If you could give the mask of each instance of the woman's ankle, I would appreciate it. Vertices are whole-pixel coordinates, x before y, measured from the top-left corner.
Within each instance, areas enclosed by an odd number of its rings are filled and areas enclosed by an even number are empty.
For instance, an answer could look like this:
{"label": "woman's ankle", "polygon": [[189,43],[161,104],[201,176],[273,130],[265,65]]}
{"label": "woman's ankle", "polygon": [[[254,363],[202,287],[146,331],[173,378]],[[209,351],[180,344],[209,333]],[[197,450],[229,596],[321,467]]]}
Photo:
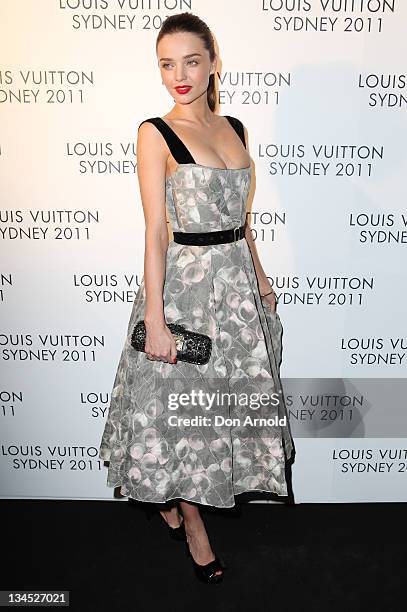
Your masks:
{"label": "woman's ankle", "polygon": [[183,518],[181,513],[178,508],[179,507],[173,507],[173,508],[162,510],[160,510],[160,512],[168,524],[173,527],[177,527],[181,525]]}

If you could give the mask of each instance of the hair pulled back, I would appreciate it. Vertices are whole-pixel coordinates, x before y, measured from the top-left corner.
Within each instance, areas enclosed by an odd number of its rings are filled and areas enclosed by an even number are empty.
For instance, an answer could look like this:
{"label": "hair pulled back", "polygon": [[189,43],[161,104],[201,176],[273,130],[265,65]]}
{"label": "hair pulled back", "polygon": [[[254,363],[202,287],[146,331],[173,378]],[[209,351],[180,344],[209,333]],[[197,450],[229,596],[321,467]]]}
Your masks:
{"label": "hair pulled back", "polygon": [[[210,61],[213,62],[216,56],[215,47],[213,36],[207,24],[197,16],[189,12],[185,12],[173,15],[166,18],[163,22],[156,41],[156,50],[160,41],[165,35],[180,32],[187,32],[195,34],[200,37],[205,47],[209,53]],[[216,107],[215,78],[215,74],[209,75],[209,82],[207,90],[207,99],[209,108],[214,111]]]}

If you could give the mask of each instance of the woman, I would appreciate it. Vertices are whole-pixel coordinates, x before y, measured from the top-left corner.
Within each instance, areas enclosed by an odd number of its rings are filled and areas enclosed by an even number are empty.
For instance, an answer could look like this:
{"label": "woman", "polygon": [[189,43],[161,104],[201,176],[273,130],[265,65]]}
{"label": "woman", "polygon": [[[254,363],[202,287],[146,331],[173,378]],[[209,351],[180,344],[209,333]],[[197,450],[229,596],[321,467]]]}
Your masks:
{"label": "woman", "polygon": [[[121,493],[135,499],[161,505],[160,511],[174,539],[184,539],[198,577],[212,583],[222,581],[224,565],[212,549],[199,509],[200,504],[232,508],[235,495],[251,490],[270,491],[282,496],[287,494],[284,467],[293,450],[289,424],[249,426],[209,423],[190,426],[182,419],[175,428],[168,423],[175,410],[167,404],[170,392],[202,389],[207,392],[221,388],[240,393],[248,389],[276,392],[279,402],[273,414],[282,417],[286,414],[279,377],[281,328],[274,292],[260,263],[249,225],[245,223],[251,171],[243,125],[236,117],[216,115],[214,81],[217,61],[212,34],[204,22],[190,12],[169,17],[164,22],[157,39],[156,49],[162,81],[176,103],[167,115],[144,120],[139,126],[137,148],[137,170],[146,226],[144,275],[135,299],[124,346],[114,384],[109,412],[100,448],[100,458],[110,461],[107,486],[121,486]],[[209,363],[200,365],[178,361],[175,340],[167,325],[174,322],[213,338]],[[144,320],[146,332],[145,352],[135,351],[130,344],[131,331],[138,320]],[[220,417],[242,415],[255,410],[242,409],[236,402],[231,408],[216,401],[210,409]],[[167,207],[175,239],[169,242],[166,219]],[[195,415],[209,414],[208,406],[195,409]],[[268,405],[267,416],[273,413]]]}

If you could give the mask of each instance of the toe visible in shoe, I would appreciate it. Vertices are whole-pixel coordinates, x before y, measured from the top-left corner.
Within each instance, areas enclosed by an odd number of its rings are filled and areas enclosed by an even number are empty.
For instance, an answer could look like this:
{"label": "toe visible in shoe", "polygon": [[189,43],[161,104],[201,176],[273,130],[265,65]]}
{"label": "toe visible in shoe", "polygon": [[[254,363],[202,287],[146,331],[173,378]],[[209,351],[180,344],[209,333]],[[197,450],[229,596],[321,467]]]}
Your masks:
{"label": "toe visible in shoe", "polygon": [[[222,564],[217,556],[214,557],[216,558],[205,565],[201,565],[196,562],[193,557],[191,553],[187,543],[187,553],[190,557],[192,561],[197,577],[202,581],[208,583],[217,583],[223,581],[223,569]],[[220,569],[221,573],[217,573]]]}

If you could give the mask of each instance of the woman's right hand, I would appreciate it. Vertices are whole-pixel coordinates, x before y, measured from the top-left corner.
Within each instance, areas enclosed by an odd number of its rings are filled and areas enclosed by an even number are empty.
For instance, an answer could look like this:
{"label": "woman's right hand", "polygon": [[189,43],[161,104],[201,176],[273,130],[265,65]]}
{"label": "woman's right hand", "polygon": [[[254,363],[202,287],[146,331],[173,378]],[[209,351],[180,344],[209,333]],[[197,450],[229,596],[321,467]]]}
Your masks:
{"label": "woman's right hand", "polygon": [[158,361],[162,361],[172,363],[176,363],[177,350],[175,341],[169,329],[166,325],[162,326],[151,324],[146,324],[146,331],[145,352],[148,359]]}

